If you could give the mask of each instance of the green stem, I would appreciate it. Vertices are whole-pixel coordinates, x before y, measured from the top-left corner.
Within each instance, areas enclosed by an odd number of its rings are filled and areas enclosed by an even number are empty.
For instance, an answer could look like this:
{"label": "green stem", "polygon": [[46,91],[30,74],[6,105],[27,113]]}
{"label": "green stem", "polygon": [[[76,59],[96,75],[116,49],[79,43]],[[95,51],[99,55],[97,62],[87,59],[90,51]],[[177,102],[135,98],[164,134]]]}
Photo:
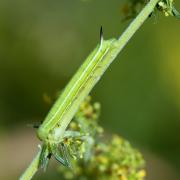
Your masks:
{"label": "green stem", "polygon": [[29,180],[34,176],[37,171],[39,167],[39,163],[40,159],[41,150],[40,150],[35,157],[29,166],[21,176],[19,179],[20,180]]}
{"label": "green stem", "polygon": [[154,9],[156,5],[159,1],[160,0],[150,0],[150,1],[143,9],[138,15],[131,23],[121,36],[119,38],[119,44],[118,42],[119,49],[118,53],[120,53],[120,52],[123,48],[128,42],[134,34],[141,26],[144,22],[154,10]]}
{"label": "green stem", "polygon": [[[118,55],[130,39],[134,34],[141,26],[148,17],[153,11],[155,7],[159,0],[150,0],[150,1],[143,9],[140,13],[132,22],[120,37],[117,43],[116,48],[117,46],[115,54]],[[20,180],[27,180],[31,179],[38,169],[39,165],[40,157],[40,152],[39,152],[32,162],[21,177],[20,176]],[[62,132],[65,131],[63,127]],[[68,124],[70,122],[67,122],[67,126]],[[68,127],[66,126],[61,126],[64,127]]]}

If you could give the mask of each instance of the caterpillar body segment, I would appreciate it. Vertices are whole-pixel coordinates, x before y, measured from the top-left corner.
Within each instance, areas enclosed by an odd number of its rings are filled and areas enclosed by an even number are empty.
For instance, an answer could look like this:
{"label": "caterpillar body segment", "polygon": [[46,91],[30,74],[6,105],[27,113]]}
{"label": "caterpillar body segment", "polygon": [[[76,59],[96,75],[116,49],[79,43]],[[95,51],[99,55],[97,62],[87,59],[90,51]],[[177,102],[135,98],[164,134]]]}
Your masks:
{"label": "caterpillar body segment", "polygon": [[107,68],[117,55],[118,51],[116,47],[116,43],[118,43],[118,40],[114,39],[107,40],[103,40],[102,35],[101,36],[101,42],[87,58],[83,64],[79,69],[75,75],[71,80],[62,93],[51,109],[44,121],[41,125],[38,130],[38,137],[43,141],[47,143],[56,142],[60,142],[66,128],[78,109],[78,108],[84,99],[89,93]]}

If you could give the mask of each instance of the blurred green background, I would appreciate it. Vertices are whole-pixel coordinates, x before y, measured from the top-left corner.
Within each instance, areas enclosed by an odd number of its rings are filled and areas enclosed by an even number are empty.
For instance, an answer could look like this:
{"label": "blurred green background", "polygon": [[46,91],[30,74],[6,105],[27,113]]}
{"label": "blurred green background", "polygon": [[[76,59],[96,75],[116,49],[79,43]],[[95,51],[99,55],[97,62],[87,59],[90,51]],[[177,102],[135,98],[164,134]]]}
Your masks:
{"label": "blurred green background", "polygon": [[[53,97],[59,90],[63,88],[89,53],[95,47],[99,40],[99,34],[100,26],[103,26],[104,34],[104,38],[118,37],[127,26],[129,22],[122,22],[121,6],[124,1],[120,0],[94,0],[88,1],[72,0],[0,0],[0,160],[0,179],[16,179],[32,159],[37,150],[37,140],[35,136],[35,130],[27,126],[27,124],[39,123],[46,115],[50,107],[43,99],[43,94],[46,93]],[[180,38],[179,34],[180,30],[180,21],[172,17],[165,18],[158,13],[153,15],[134,36],[126,47],[107,71],[101,80],[94,89],[92,93],[93,99],[102,103],[102,112],[100,123],[107,131],[120,134],[131,142],[134,146],[139,148],[144,154],[147,162],[148,170],[148,179],[180,179],[179,173],[180,165]],[[42,175],[41,179],[48,179],[49,175],[53,174],[57,171],[53,169]],[[180,2],[176,1],[176,6],[180,8]]]}

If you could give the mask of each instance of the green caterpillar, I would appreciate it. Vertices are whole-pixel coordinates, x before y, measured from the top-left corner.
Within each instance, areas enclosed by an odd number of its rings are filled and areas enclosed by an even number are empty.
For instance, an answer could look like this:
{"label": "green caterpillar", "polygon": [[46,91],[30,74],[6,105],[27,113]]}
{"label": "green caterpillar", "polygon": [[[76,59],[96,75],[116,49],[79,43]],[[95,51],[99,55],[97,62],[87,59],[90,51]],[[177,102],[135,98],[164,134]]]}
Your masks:
{"label": "green caterpillar", "polygon": [[[42,149],[41,158],[42,162],[40,163],[46,166],[47,160],[51,156],[48,154],[53,154],[58,161],[67,166],[70,166],[68,162],[68,158],[65,157],[66,153],[66,147],[61,143],[63,139],[65,131],[68,125],[74,116],[78,109],[80,105],[98,81],[104,72],[117,55],[118,53],[116,45],[119,41],[115,39],[105,40],[103,38],[102,28],[101,27],[100,36],[100,42],[97,46],[87,58],[83,64],[76,73],[71,80],[56,102],[53,106],[46,118],[39,128],[37,133],[40,140],[44,142]],[[58,152],[58,148],[59,144],[63,150],[63,159]]]}
{"label": "green caterpillar", "polygon": [[101,76],[116,56],[116,53],[114,53],[114,48],[115,50],[117,40],[115,39],[107,40],[103,40],[102,33],[102,27],[101,30],[101,41],[99,45],[95,49],[88,57],[71,80],[50,111],[45,120],[38,130],[38,136],[42,141],[56,143],[60,141],[59,137],[61,137],[64,132],[60,132],[60,130],[64,129],[64,131],[71,120],[78,109],[79,106],[87,95],[88,95],[91,90],[98,81]]}

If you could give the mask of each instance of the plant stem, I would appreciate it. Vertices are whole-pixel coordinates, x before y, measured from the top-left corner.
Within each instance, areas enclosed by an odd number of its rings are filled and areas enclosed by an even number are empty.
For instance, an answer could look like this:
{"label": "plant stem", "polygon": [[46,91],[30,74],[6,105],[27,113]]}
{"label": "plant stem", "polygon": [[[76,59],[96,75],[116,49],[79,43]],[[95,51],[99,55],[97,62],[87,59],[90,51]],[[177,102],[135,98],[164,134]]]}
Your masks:
{"label": "plant stem", "polygon": [[120,52],[127,43],[138,29],[139,29],[144,22],[154,10],[154,9],[156,5],[159,1],[160,0],[150,0],[149,2],[142,10],[138,15],[131,23],[121,36],[119,38],[119,44],[118,42],[119,49],[118,53],[120,53]]}
{"label": "plant stem", "polygon": [[[134,34],[141,26],[148,17],[153,11],[155,7],[159,0],[150,0],[150,1],[143,9],[140,13],[131,23],[128,27],[120,37],[118,40],[116,47],[117,45],[117,47],[115,51],[115,57],[120,53],[123,48]],[[21,177],[20,176],[20,180],[27,180],[31,179],[38,169],[39,166],[40,152],[39,152],[32,162]],[[66,130],[64,129],[62,129],[62,132]],[[66,127],[68,126],[64,126],[62,127]],[[67,123],[69,123],[68,121]]]}
{"label": "plant stem", "polygon": [[29,166],[21,176],[19,179],[20,180],[29,180],[34,176],[37,171],[39,167],[39,163],[40,159],[41,150],[40,150],[35,157]]}

